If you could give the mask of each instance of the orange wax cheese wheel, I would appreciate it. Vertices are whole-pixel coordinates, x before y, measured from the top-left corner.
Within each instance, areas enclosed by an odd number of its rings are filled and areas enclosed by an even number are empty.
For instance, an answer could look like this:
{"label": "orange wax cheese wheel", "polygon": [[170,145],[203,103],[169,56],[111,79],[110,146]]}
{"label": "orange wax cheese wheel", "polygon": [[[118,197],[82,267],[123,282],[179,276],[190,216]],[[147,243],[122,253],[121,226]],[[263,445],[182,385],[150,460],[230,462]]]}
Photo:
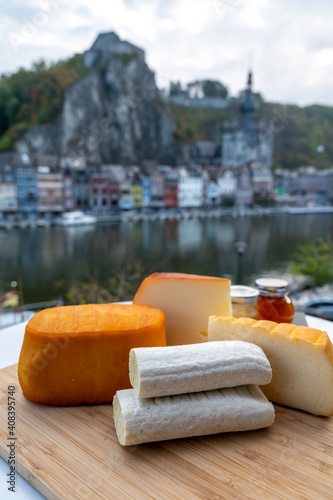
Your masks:
{"label": "orange wax cheese wheel", "polygon": [[24,396],[32,402],[53,405],[99,404],[111,402],[117,390],[130,388],[129,373],[129,352],[134,347],[166,346],[165,320],[164,313],[159,309],[146,305],[102,304],[57,307],[38,312],[27,324],[18,365],[18,377]]}

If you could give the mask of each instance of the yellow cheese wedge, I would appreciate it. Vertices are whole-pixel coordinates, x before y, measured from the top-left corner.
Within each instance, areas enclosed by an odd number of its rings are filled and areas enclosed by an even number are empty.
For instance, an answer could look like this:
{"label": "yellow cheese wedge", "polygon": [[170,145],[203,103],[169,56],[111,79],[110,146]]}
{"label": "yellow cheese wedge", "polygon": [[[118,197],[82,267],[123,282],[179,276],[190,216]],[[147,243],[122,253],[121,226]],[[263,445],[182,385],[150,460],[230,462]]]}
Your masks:
{"label": "yellow cheese wedge", "polygon": [[299,409],[318,415],[328,416],[333,415],[333,346],[326,332],[307,327],[288,324],[280,324],[269,321],[258,321],[248,318],[240,318],[211,316],[209,320],[208,341],[225,340],[240,340],[253,343],[262,348],[271,364],[273,374],[271,383],[261,387],[267,398],[273,402]]}
{"label": "yellow cheese wedge", "polygon": [[231,316],[230,280],[221,278],[177,273],[156,273],[147,277],[140,286],[133,300],[133,304],[147,304],[161,309],[165,313],[166,323],[167,345],[193,344],[207,341],[208,319],[211,314]]}

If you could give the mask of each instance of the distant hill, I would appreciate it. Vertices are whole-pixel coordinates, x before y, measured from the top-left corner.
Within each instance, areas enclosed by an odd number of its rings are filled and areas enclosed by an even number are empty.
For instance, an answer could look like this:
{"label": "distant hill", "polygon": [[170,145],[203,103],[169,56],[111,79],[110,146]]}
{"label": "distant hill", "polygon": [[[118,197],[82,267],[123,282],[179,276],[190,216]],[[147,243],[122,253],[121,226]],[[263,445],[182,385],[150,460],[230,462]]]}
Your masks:
{"label": "distant hill", "polygon": [[[181,158],[181,142],[190,144],[197,140],[215,140],[217,131],[221,131],[238,117],[238,99],[230,98],[227,109],[208,109],[173,105],[166,102],[156,85],[153,72],[146,65],[143,50],[125,41],[121,41],[115,33],[100,34],[92,47],[83,54],[49,65],[42,61],[33,65],[31,69],[21,69],[12,75],[0,75],[0,151],[10,151],[71,156],[86,156],[88,161],[129,163],[139,162],[143,159],[153,159],[173,163]],[[305,165],[313,165],[319,168],[333,167],[333,107],[315,105],[303,107],[266,102],[258,93],[259,104],[258,119],[266,123],[274,133],[273,167],[293,169]],[[228,89],[219,83],[218,89],[226,98]],[[206,80],[215,85],[214,90],[219,82]]]}
{"label": "distant hill", "polygon": [[266,122],[271,124],[272,129],[274,132],[274,166],[292,169],[305,165],[312,165],[318,168],[333,168],[333,108],[328,106],[314,105],[301,107],[294,105],[283,105],[275,103],[267,103],[263,102],[260,108],[260,115]]}
{"label": "distant hill", "polygon": [[[258,119],[263,121],[270,127],[274,134],[273,167],[293,169],[305,165],[311,165],[321,168],[328,168],[333,167],[333,107],[315,105],[302,107],[294,105],[287,105],[265,102],[259,94],[260,105],[258,112]],[[178,129],[179,134],[182,139],[191,143],[197,140],[209,140],[214,141],[216,137],[216,123],[220,124],[221,130],[238,117],[238,98],[230,101],[229,107],[224,110],[207,109],[170,105],[170,109]],[[324,146],[324,152],[319,146]]]}

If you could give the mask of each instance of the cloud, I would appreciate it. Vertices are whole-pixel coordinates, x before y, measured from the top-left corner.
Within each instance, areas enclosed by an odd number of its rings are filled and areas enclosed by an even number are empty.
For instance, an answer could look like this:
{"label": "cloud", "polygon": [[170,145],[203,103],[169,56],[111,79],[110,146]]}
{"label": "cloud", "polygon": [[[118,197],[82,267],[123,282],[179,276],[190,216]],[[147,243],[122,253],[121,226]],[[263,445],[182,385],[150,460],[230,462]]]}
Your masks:
{"label": "cloud", "polygon": [[[2,21],[0,29],[0,72],[14,71],[20,66],[29,66],[32,62],[42,58],[53,61],[85,50],[90,47],[99,32],[113,30],[121,37],[145,49],[148,63],[157,72],[158,82],[163,86],[167,86],[170,80],[181,80],[184,84],[199,78],[212,78],[221,80],[235,94],[244,87],[249,64],[253,65],[255,90],[260,91],[268,100],[303,104],[315,102],[333,104],[332,86],[333,82],[333,37],[330,24],[333,12],[333,5],[327,0],[323,0],[318,4],[296,0],[292,3],[285,0],[225,0],[171,0],[167,2],[160,0],[113,0],[107,3],[103,0],[35,0],[13,0],[2,7]],[[22,43],[15,45],[13,34],[17,36]]]}

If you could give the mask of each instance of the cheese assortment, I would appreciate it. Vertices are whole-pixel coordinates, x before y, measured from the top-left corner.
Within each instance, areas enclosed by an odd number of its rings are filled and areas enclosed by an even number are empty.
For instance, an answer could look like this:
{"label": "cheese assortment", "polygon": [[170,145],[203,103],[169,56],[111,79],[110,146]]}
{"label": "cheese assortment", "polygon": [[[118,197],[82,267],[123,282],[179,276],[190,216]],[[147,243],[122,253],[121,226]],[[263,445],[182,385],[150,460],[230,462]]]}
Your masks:
{"label": "cheese assortment", "polygon": [[75,405],[84,403],[95,404],[111,402],[117,390],[130,387],[128,362],[130,348],[166,345],[165,319],[162,311],[147,305],[91,304],[87,305],[57,307],[44,310],[36,314],[27,324],[18,365],[18,377],[24,396],[32,402],[53,405]]}
{"label": "cheese assortment", "polygon": [[130,380],[137,398],[148,398],[213,390],[222,388],[253,384],[260,385],[268,384],[271,380],[272,372],[269,362],[261,348],[253,344],[242,342],[224,341],[226,342],[208,342],[204,344],[194,344],[179,346],[140,348],[135,348],[130,351],[129,365]]}
{"label": "cheese assortment", "polygon": [[231,316],[230,280],[221,278],[177,273],[156,273],[145,278],[136,293],[133,300],[133,304],[148,304],[162,310],[165,314],[167,341],[167,345],[175,345],[199,343],[207,341],[208,318],[211,314]]}
{"label": "cheese assortment", "polygon": [[275,417],[273,406],[257,386],[250,385],[203,392],[148,399],[138,399],[133,389],[118,391],[113,402],[116,431],[120,444],[126,446],[134,445],[148,442],[228,432],[253,430],[272,425]]}
{"label": "cheese assortment", "polygon": [[225,340],[244,341],[256,344],[262,348],[271,364],[273,374],[271,383],[261,388],[270,401],[306,411],[316,415],[329,416],[333,414],[333,346],[326,332],[307,327],[261,320],[257,321],[249,318],[240,318],[211,316],[209,319],[208,336],[209,341]]}
{"label": "cheese assortment", "polygon": [[[254,380],[263,380],[269,383],[271,372],[267,359],[261,350],[257,350],[255,345],[251,350],[240,341],[236,349],[231,346],[232,342],[216,342],[212,349],[206,344],[200,344],[185,346],[166,347],[158,350],[157,363],[153,361],[155,357],[154,352],[150,355],[147,349],[135,349],[130,354],[130,379],[134,381],[135,389],[117,391],[113,404],[116,431],[120,444],[125,446],[147,442],[218,433],[251,430],[269,426],[274,422],[275,415],[273,406],[267,399],[257,385],[246,384],[246,374]],[[165,396],[153,397],[156,393],[155,380],[158,388],[157,393],[169,394]],[[236,382],[236,387],[230,387],[231,379]],[[189,374],[183,385],[180,379]],[[211,387],[215,390],[198,390],[205,387]],[[136,393],[146,395],[137,398]],[[146,374],[141,379],[139,374]],[[180,389],[188,393],[180,393]],[[227,381],[223,380],[225,373]],[[239,385],[240,380],[245,385]],[[149,374],[154,366],[153,373]],[[250,361],[251,354],[254,359]]]}
{"label": "cheese assortment", "polygon": [[107,304],[57,307],[39,312],[27,324],[18,366],[18,377],[24,396],[32,402],[53,405],[67,405],[112,403],[116,431],[120,444],[126,446],[149,442],[218,433],[259,429],[273,424],[275,416],[273,402],[325,416],[333,415],[333,347],[326,333],[311,328],[251,319],[231,317],[230,281],[222,278],[175,273],[156,273],[147,277],[140,286],[131,305]]}

